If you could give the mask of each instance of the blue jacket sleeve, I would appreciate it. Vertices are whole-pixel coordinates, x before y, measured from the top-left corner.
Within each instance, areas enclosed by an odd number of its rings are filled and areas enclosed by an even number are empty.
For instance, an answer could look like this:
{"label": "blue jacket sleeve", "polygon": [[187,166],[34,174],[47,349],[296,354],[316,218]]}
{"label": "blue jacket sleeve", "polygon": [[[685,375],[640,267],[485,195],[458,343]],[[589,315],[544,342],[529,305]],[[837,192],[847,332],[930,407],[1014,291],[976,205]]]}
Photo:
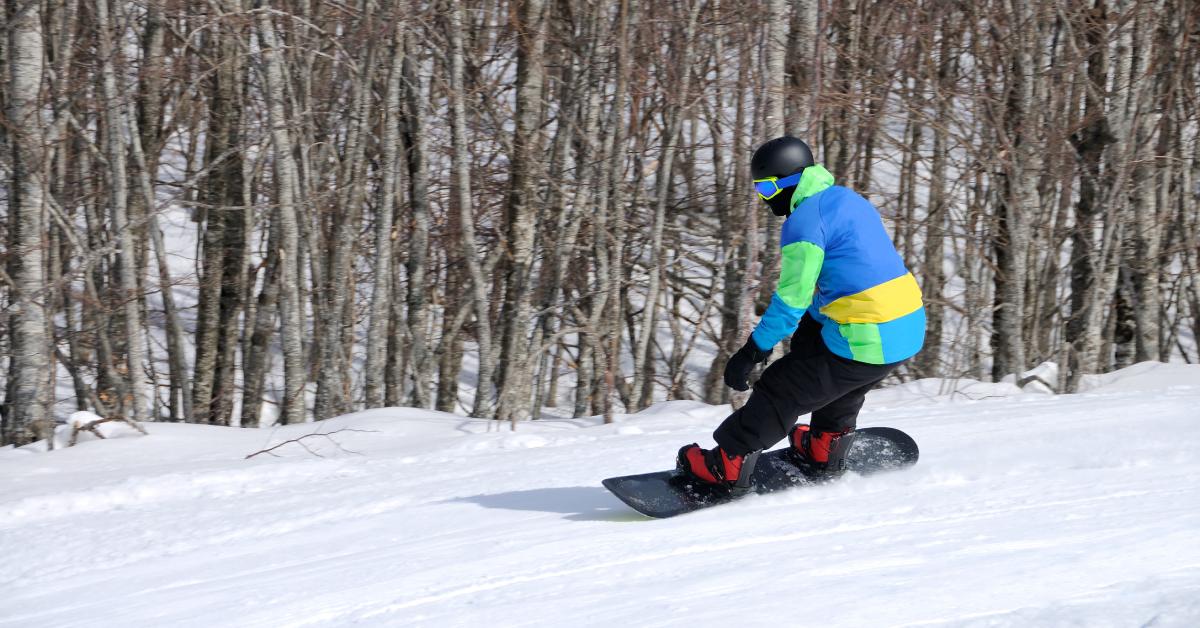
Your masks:
{"label": "blue jacket sleeve", "polygon": [[771,301],[751,336],[756,346],[763,351],[769,351],[781,340],[794,332],[806,308],[797,308],[790,306],[776,293],[772,297]]}

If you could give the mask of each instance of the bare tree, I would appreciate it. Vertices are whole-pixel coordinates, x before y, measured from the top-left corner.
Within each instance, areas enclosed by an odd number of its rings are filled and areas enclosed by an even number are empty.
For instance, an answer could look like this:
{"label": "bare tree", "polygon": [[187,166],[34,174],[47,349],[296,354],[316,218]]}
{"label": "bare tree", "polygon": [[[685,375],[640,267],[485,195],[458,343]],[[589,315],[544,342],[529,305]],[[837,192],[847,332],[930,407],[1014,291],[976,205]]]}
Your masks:
{"label": "bare tree", "polygon": [[9,62],[8,119],[10,123],[5,133],[12,155],[10,198],[13,215],[9,223],[9,250],[15,253],[9,259],[5,281],[13,291],[13,311],[9,315],[12,338],[8,383],[0,442],[21,445],[35,441],[35,429],[47,419],[51,392],[47,358],[50,346],[47,335],[47,314],[45,310],[45,220],[44,180],[41,175],[44,139],[40,108],[43,67],[44,69],[41,3],[33,2],[10,14],[7,22],[8,38],[6,56]]}
{"label": "bare tree", "polygon": [[284,362],[284,389],[280,422],[285,424],[300,423],[306,421],[306,400],[304,394],[307,379],[302,341],[303,329],[303,307],[300,290],[301,280],[299,230],[295,192],[298,188],[297,176],[292,143],[285,106],[285,95],[282,51],[278,43],[271,11],[259,11],[257,18],[257,29],[263,61],[263,70],[274,158],[275,182],[277,196],[276,213],[280,229],[279,241],[281,309]]}
{"label": "bare tree", "polygon": [[95,4],[101,69],[100,78],[103,96],[106,103],[104,123],[107,128],[105,150],[108,170],[111,174],[109,203],[118,245],[118,259],[120,296],[125,329],[127,387],[129,391],[122,400],[135,421],[146,420],[149,397],[146,393],[144,374],[146,354],[139,298],[140,277],[134,242],[134,229],[129,220],[127,158],[125,139],[129,131],[118,90],[113,29],[107,0],[100,0]]}
{"label": "bare tree", "polygon": [[365,371],[365,403],[368,408],[383,406],[384,384],[388,329],[391,318],[392,281],[385,279],[390,276],[393,265],[393,242],[397,236],[393,220],[398,178],[400,131],[399,119],[401,108],[403,63],[405,59],[405,27],[406,1],[395,1],[391,46],[391,59],[386,86],[383,113],[383,128],[380,139],[382,146],[381,177],[378,189],[378,199],[375,218],[375,281],[371,300]]}
{"label": "bare tree", "polygon": [[493,382],[494,364],[492,330],[489,310],[487,285],[476,239],[474,207],[470,195],[470,159],[467,143],[466,87],[464,77],[463,4],[462,0],[452,0],[449,13],[450,63],[450,90],[455,203],[460,215],[461,241],[460,246],[471,284],[470,300],[473,308],[479,359],[477,377],[478,383],[471,415],[488,419],[493,413],[494,393]]}
{"label": "bare tree", "polygon": [[529,354],[531,307],[531,282],[533,266],[536,205],[535,169],[540,142],[538,128],[541,122],[543,107],[544,56],[546,27],[545,5],[542,0],[521,0],[519,14],[515,125],[507,211],[507,236],[508,258],[505,268],[503,347],[499,370],[502,374],[497,419],[514,422],[528,416],[531,393],[531,378]]}
{"label": "bare tree", "polygon": [[228,400],[232,395],[231,382],[223,381],[222,373],[232,375],[231,352],[237,331],[230,327],[238,312],[240,274],[244,271],[245,229],[242,164],[240,155],[243,100],[240,87],[244,80],[244,63],[239,38],[243,36],[233,16],[240,8],[237,0],[226,0],[217,6],[222,10],[210,35],[220,58],[209,74],[210,102],[205,145],[205,163],[215,165],[205,180],[202,211],[197,214],[204,222],[204,231],[193,382],[193,412],[187,420],[206,423],[228,424],[229,416],[221,410],[231,405]]}

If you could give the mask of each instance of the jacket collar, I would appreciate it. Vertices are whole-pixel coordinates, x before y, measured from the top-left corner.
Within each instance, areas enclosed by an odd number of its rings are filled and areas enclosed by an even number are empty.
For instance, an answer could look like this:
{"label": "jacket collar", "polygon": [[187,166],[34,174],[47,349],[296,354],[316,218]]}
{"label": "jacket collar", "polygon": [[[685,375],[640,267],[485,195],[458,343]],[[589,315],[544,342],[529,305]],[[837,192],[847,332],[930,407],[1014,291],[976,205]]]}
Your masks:
{"label": "jacket collar", "polygon": [[792,210],[805,200],[825,190],[833,185],[834,181],[833,175],[821,165],[816,164],[805,169],[802,176],[793,193],[790,201]]}

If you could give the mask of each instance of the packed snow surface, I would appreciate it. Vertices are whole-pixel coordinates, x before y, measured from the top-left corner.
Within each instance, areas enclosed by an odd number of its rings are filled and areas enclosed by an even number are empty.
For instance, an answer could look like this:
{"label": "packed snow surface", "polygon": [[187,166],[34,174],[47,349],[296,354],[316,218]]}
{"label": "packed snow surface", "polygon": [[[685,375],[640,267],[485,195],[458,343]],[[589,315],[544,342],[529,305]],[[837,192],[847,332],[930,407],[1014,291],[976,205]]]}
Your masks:
{"label": "packed snow surface", "polygon": [[[1087,393],[1067,395],[1023,393],[1013,385],[927,379],[871,393],[859,424],[895,426],[912,434],[923,448],[920,464],[908,471],[763,496],[667,520],[648,520],[630,511],[599,485],[602,478],[669,467],[679,445],[711,442],[710,432],[729,410],[691,402],[667,402],[604,426],[598,419],[551,419],[490,431],[488,422],[408,408],[367,411],[320,423],[261,430],[151,423],[146,437],[116,422],[102,425],[107,441],[86,433],[76,447],[45,453],[45,446],[0,450],[0,626],[865,626],[1200,626],[1200,366],[1144,364],[1088,382]],[[247,455],[318,431],[309,437],[246,460]]]}

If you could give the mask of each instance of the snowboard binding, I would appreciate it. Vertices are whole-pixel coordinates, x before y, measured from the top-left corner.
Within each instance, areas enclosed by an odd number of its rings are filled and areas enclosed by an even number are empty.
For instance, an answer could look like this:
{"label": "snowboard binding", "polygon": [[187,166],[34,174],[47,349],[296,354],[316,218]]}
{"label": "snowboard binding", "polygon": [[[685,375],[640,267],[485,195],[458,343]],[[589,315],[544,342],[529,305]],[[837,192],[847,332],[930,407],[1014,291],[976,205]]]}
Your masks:
{"label": "snowboard binding", "polygon": [[681,461],[677,462],[676,474],[671,483],[675,486],[702,501],[718,500],[723,501],[743,496],[755,490],[752,480],[753,472],[761,451],[755,451],[743,457],[741,465],[741,471],[737,480],[731,483],[715,483],[703,480],[689,471]]}
{"label": "snowboard binding", "polygon": [[849,454],[857,435],[853,430],[828,437],[828,459],[823,462],[816,459],[809,453],[814,434],[805,426],[797,425],[789,435],[788,458],[806,478],[819,482],[832,481],[842,476],[847,469]]}

